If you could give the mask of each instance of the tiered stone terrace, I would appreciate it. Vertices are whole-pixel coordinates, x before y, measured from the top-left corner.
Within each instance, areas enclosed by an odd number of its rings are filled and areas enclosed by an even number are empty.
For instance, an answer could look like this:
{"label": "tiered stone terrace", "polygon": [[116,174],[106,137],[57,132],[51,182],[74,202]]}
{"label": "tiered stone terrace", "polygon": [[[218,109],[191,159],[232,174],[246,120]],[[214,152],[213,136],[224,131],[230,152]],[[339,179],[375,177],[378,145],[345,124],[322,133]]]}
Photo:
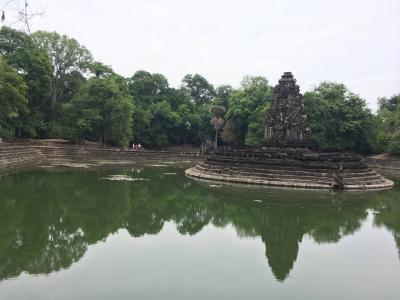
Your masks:
{"label": "tiered stone terrace", "polygon": [[43,158],[39,151],[36,150],[35,147],[24,145],[15,145],[13,146],[0,146],[0,169],[4,169],[12,167],[23,166],[34,164],[40,162]]}
{"label": "tiered stone terrace", "polygon": [[106,164],[140,162],[153,162],[168,161],[172,162],[181,161],[191,161],[199,159],[198,153],[194,152],[164,151],[153,151],[145,150],[141,151],[125,150],[114,148],[88,147],[69,145],[55,145],[26,145],[0,146],[0,169],[13,168],[13,167],[39,164],[48,165],[66,165],[76,163],[83,163],[89,165],[99,165]]}
{"label": "tiered stone terrace", "polygon": [[393,182],[385,178],[367,166],[359,156],[346,153],[319,153],[304,149],[290,149],[272,148],[237,150],[224,148],[218,150],[197,166],[186,170],[186,175],[204,179],[242,183],[259,184],[284,187],[289,187],[323,189],[341,188],[355,190],[389,188],[393,186]]}

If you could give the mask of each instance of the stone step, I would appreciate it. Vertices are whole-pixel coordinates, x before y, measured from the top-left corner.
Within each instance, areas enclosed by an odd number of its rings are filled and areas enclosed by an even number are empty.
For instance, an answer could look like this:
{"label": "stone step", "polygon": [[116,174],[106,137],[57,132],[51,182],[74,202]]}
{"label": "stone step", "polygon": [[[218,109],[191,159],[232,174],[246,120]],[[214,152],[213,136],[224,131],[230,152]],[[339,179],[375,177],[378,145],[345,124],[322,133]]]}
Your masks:
{"label": "stone step", "polygon": [[[241,178],[245,181],[263,181],[271,183],[282,182],[289,184],[302,184],[312,186],[316,184],[318,185],[331,186],[336,182],[333,178],[319,178],[321,179],[294,176],[290,178],[285,176],[272,176],[269,174],[260,174],[262,175],[237,172],[234,172],[230,174],[226,173],[221,173],[209,170],[200,169],[199,170],[197,166],[191,169],[198,172],[198,174],[203,174],[203,177],[223,177],[227,181],[233,180]],[[382,185],[382,189],[385,186],[386,180],[381,177],[378,177],[372,180],[371,179],[365,180],[364,178],[351,180],[344,179],[344,185],[348,186],[353,188],[362,186],[369,187],[374,186],[377,188]]]}
{"label": "stone step", "polygon": [[10,156],[6,158],[1,158],[0,161],[9,161],[22,159],[33,158],[33,159],[38,157],[38,155],[36,153],[34,154],[19,155],[15,156]]}
{"label": "stone step", "polygon": [[381,178],[374,180],[369,180],[363,181],[365,180],[353,181],[349,181],[345,180],[343,183],[346,185],[358,185],[368,186],[373,185],[380,184],[385,182],[385,179]]}
{"label": "stone step", "polygon": [[40,160],[36,158],[32,158],[26,157],[28,158],[22,158],[17,160],[1,161],[0,164],[0,168],[5,168],[16,165],[30,163],[36,163],[40,162]]}
{"label": "stone step", "polygon": [[315,182],[325,184],[333,183],[335,181],[331,178],[321,178],[317,179],[317,178],[296,177],[276,176],[269,174],[255,174],[236,172],[230,173],[232,174],[222,172],[222,173],[217,172],[209,170],[200,170],[195,167],[196,170],[203,173],[208,174],[228,176],[250,178],[256,179],[260,179],[272,181],[283,181],[298,182],[302,182],[306,183]]}
{"label": "stone step", "polygon": [[376,189],[374,190],[382,189],[386,189],[389,187],[393,186],[393,184],[391,181],[384,179],[383,178],[382,182],[374,184],[362,185],[364,184],[346,184],[343,186],[347,189],[357,190],[366,189]]}
{"label": "stone step", "polygon": [[[226,167],[233,168],[237,168],[251,170],[261,170],[259,171],[268,170],[285,171],[289,170],[292,171],[307,172],[318,173],[322,174],[325,173],[327,174],[336,173],[336,170],[334,169],[318,168],[320,169],[314,168],[310,169],[303,167],[289,165],[283,166],[284,165],[276,166],[271,166],[273,165],[267,166],[266,165],[260,166],[256,165],[238,164],[230,164],[218,163],[207,161],[203,164],[205,165],[219,167],[223,168]],[[371,172],[369,168],[361,170],[364,172],[353,172],[349,172],[345,169],[343,173],[355,174],[362,173]]]}
{"label": "stone step", "polygon": [[156,157],[165,159],[174,158],[196,158],[195,156],[175,155],[155,155],[157,154],[149,155],[121,155],[117,154],[109,155],[111,154],[104,155],[85,153],[42,153],[46,156],[55,158],[62,157],[81,158],[85,159],[90,158],[114,159],[126,159],[147,158],[151,158]]}
{"label": "stone step", "polygon": [[100,161],[119,161],[124,160],[128,161],[145,160],[155,160],[160,161],[160,159],[168,161],[194,159],[190,157],[183,157],[181,156],[177,157],[173,157],[161,158],[157,156],[153,157],[122,157],[114,156],[110,157],[94,156],[71,156],[59,155],[55,156],[47,155],[45,156],[52,160],[63,159],[74,160],[74,161],[78,160],[93,161],[93,160]]}
{"label": "stone step", "polygon": [[13,151],[0,151],[0,158],[6,157],[21,156],[27,154],[35,153],[36,154],[37,152],[33,150],[22,150],[17,152]]}
{"label": "stone step", "polygon": [[34,145],[20,145],[22,146],[0,147],[0,167],[5,168],[26,163],[33,163],[44,160],[53,163],[83,162],[98,163],[105,161],[116,162],[134,162],[136,161],[153,163],[161,160],[168,161],[178,161],[199,159],[197,152],[184,152],[162,151],[138,151],[115,149],[108,149],[88,148],[77,147],[73,145],[54,146]]}
{"label": "stone step", "polygon": [[293,182],[274,180],[269,180],[257,178],[243,177],[237,177],[229,176],[222,174],[203,173],[197,171],[193,168],[186,170],[186,174],[190,176],[211,180],[223,181],[241,183],[256,184],[276,186],[287,187],[310,188],[321,189],[325,189],[333,187],[331,183],[319,183],[314,181],[310,182]]}
{"label": "stone step", "polygon": [[[231,167],[220,168],[213,166],[205,166],[204,164],[200,164],[195,167],[201,171],[207,171],[207,170],[219,173],[221,172],[227,174],[235,173],[236,174],[253,174],[259,176],[279,176],[283,178],[304,178],[317,180],[321,178],[331,180],[337,175],[333,173],[320,173],[300,171],[294,171],[288,170],[284,172],[280,171],[276,171],[272,169],[260,171],[255,169],[256,170],[244,170],[240,168],[229,168]],[[354,176],[352,177],[348,176],[344,176],[345,181],[352,180],[360,180],[361,177],[363,181],[364,180],[375,180],[381,177],[373,171],[367,174],[363,174],[363,176]]]}
{"label": "stone step", "polygon": [[[219,163],[233,165],[246,165],[253,166],[255,165],[260,167],[263,166],[281,166],[289,165],[293,167],[297,167],[313,169],[323,168],[324,169],[332,169],[332,170],[336,169],[336,165],[329,162],[316,162],[293,160],[278,160],[274,159],[256,160],[237,160],[225,159],[207,158],[207,162],[215,163]],[[350,163],[343,163],[342,166],[343,169],[349,168],[354,169],[365,169],[369,167],[357,162],[353,163],[349,162]]]}
{"label": "stone step", "polygon": [[243,170],[239,168],[220,168],[216,167],[204,166],[200,164],[196,166],[197,169],[203,171],[210,171],[218,173],[223,173],[228,174],[232,173],[239,174],[237,173],[244,174],[253,174],[259,176],[275,176],[286,177],[291,178],[289,177],[294,177],[298,178],[299,176],[312,179],[325,178],[330,179],[334,177],[325,174],[318,174],[310,172],[304,172],[302,173],[298,172],[294,173],[289,171],[283,172],[274,172],[274,170],[268,170],[263,171],[255,170]]}
{"label": "stone step", "polygon": [[292,151],[286,148],[286,149],[262,149],[257,150],[253,149],[239,150],[229,150],[225,149],[212,155],[216,158],[220,157],[227,158],[231,158],[236,160],[243,159],[254,159],[258,160],[269,159],[293,159],[307,161],[337,161],[339,160],[343,162],[346,161],[350,161],[355,162],[363,160],[359,155],[348,153],[320,153],[316,153],[308,150],[304,151],[304,149]]}

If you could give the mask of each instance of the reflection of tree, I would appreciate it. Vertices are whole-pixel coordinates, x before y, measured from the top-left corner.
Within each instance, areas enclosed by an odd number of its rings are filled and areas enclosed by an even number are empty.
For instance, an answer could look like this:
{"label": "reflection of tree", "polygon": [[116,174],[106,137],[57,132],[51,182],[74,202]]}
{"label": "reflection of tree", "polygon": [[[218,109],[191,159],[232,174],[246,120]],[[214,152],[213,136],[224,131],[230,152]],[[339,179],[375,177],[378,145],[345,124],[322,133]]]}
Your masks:
{"label": "reflection of tree", "polygon": [[[139,176],[151,179],[150,181],[122,182],[99,181],[98,179],[113,171],[66,172],[62,171],[33,171],[5,177],[0,181],[1,196],[0,203],[0,279],[16,276],[25,271],[33,274],[48,273],[68,267],[83,256],[88,246],[104,239],[121,228],[125,228],[133,237],[159,233],[166,221],[175,222],[178,231],[182,234],[195,235],[210,223],[221,228],[232,223],[239,236],[260,237],[265,244],[268,262],[277,280],[284,280],[290,272],[297,258],[300,243],[306,234],[319,244],[335,242],[357,230],[365,218],[370,207],[382,212],[376,216],[375,224],[383,225],[393,232],[399,246],[400,207],[390,192],[359,194],[333,194],[310,191],[255,190],[232,187],[213,189],[196,182],[186,185],[190,180],[181,176],[163,176],[161,172],[146,168]],[[256,199],[265,199],[262,203],[251,201]]]}
{"label": "reflection of tree", "polygon": [[97,176],[81,176],[77,178],[69,173],[51,173],[33,172],[7,177],[1,182],[0,221],[0,279],[15,276],[24,271],[35,274],[42,273],[48,273],[69,267],[72,263],[78,261],[85,253],[88,245],[103,239],[120,228],[124,218],[124,212],[129,211],[129,190],[120,187],[111,191],[105,186],[97,186]]}
{"label": "reflection of tree", "polygon": [[149,185],[145,185],[141,187],[141,189],[136,191],[134,198],[137,201],[132,201],[132,206],[130,211],[127,217],[127,221],[125,226],[129,233],[134,237],[138,237],[142,236],[146,234],[156,234],[160,232],[163,226],[165,220],[162,215],[156,212],[160,209],[157,205],[158,201],[157,201],[149,195],[151,191],[148,186]]}
{"label": "reflection of tree", "polygon": [[400,259],[400,190],[398,186],[396,189],[390,191],[386,191],[380,194],[376,197],[377,199],[375,209],[377,213],[374,218],[374,223],[378,226],[383,226],[389,230],[393,234],[397,247]]}

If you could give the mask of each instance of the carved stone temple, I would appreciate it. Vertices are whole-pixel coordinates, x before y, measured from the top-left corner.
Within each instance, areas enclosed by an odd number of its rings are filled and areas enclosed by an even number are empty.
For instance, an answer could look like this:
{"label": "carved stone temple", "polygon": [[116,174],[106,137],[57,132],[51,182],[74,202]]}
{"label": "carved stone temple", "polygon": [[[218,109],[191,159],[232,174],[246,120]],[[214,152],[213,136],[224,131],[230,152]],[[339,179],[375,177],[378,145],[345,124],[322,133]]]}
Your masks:
{"label": "carved stone temple", "polygon": [[307,140],[310,135],[310,130],[308,126],[307,117],[304,112],[304,106],[302,94],[300,94],[300,89],[295,80],[291,72],[285,72],[279,82],[275,87],[270,107],[267,113],[265,121],[266,125],[264,133],[264,141],[266,145],[276,147],[305,147],[307,144]]}
{"label": "carved stone temple", "polygon": [[227,147],[220,147],[207,154],[205,161],[185,171],[186,175],[192,177],[209,180],[288,187],[323,189],[350,189],[354,190],[373,189],[383,189],[393,187],[393,182],[385,178],[368,167],[361,156],[352,153],[338,152],[316,152],[307,148],[311,132],[308,126],[307,116],[304,112],[304,104],[302,95],[291,72],[285,72],[275,87],[271,105],[265,116],[264,143],[262,147],[239,149]]}

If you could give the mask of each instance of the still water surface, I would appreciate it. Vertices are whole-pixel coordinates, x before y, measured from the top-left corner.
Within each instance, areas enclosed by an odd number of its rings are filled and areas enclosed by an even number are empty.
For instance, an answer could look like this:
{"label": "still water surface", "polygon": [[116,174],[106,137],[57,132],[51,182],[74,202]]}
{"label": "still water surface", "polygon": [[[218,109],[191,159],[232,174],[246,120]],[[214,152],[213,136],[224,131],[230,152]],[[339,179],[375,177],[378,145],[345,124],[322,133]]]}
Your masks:
{"label": "still water surface", "polygon": [[[183,176],[184,168],[177,166],[83,170],[53,168],[49,169],[39,168],[0,177],[0,299],[400,299],[400,187],[388,191],[335,193],[326,191],[301,191],[266,188],[242,187],[197,181]],[[108,180],[110,175],[126,175],[136,180],[126,181]]]}

